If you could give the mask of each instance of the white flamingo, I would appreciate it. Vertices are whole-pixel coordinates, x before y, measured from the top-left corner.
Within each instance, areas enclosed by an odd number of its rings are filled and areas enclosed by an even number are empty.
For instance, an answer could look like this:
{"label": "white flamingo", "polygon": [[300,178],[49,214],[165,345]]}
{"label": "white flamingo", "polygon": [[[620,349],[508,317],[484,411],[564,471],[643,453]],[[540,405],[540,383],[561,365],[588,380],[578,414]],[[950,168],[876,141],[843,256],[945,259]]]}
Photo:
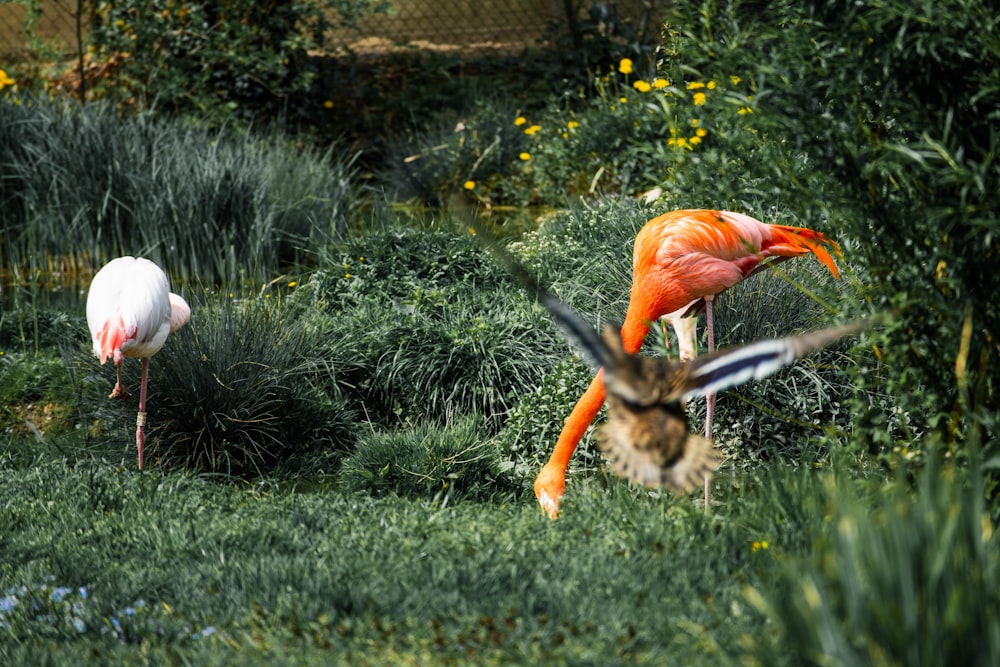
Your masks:
{"label": "white flamingo", "polygon": [[190,315],[190,308],[183,298],[169,291],[169,281],[163,270],[150,260],[128,256],[115,259],[102,267],[92,280],[87,299],[87,319],[93,342],[94,353],[103,365],[109,357],[116,364],[117,380],[109,398],[129,399],[130,395],[122,385],[121,371],[124,357],[142,357],[142,370],[137,420],[136,438],[139,470],[143,467],[144,428],[149,359],[162,348],[168,335],[188,322]]}

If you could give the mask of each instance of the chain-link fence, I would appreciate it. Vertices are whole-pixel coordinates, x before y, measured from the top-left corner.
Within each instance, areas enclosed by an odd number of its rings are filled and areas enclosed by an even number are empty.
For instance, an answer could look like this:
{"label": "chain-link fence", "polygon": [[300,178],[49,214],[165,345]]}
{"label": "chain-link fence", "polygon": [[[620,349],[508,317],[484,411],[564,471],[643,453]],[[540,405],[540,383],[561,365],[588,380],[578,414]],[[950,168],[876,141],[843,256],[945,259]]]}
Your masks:
{"label": "chain-link fence", "polygon": [[30,57],[51,58],[72,57],[79,54],[86,30],[86,3],[82,0],[36,0],[6,1],[0,0],[0,63],[23,60]]}
{"label": "chain-link fence", "polygon": [[[669,0],[393,0],[391,12],[361,18],[356,29],[339,28],[326,35],[325,50],[334,55],[349,53],[377,55],[397,51],[418,49],[462,53],[492,51],[514,52],[539,43],[554,26],[571,39],[584,20],[612,33],[627,25],[640,41],[655,39],[658,29],[659,11]],[[29,58],[52,60],[77,57],[85,49],[91,3],[84,0],[0,0],[0,66]]]}

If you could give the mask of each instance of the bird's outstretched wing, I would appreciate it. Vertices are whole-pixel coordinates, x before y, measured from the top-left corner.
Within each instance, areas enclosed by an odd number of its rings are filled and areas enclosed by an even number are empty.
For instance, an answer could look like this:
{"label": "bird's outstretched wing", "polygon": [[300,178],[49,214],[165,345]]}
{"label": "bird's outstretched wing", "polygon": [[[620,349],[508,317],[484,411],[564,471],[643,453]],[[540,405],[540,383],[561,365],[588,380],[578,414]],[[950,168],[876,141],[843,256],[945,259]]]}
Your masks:
{"label": "bird's outstretched wing", "polygon": [[791,364],[797,360],[844,337],[849,336],[874,325],[880,318],[874,317],[864,320],[859,320],[843,325],[777,339],[764,339],[739,347],[715,352],[697,357],[689,362],[682,373],[683,381],[677,387],[677,399],[685,399],[712,393],[750,381],[762,379]]}

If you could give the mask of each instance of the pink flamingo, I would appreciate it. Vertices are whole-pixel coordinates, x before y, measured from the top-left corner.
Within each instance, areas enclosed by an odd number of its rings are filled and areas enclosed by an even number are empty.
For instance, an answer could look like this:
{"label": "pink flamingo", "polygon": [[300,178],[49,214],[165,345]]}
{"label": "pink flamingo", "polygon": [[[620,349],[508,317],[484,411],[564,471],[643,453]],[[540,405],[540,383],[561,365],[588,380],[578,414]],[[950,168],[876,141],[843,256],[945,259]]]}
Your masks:
{"label": "pink flamingo", "polygon": [[[629,304],[621,333],[623,351],[627,354],[638,353],[653,321],[664,316],[674,325],[686,356],[693,356],[692,328],[682,315],[695,312],[704,304],[709,350],[714,349],[712,317],[712,302],[715,296],[753,274],[778,262],[812,252],[836,277],[839,273],[827,247],[839,255],[839,246],[816,231],[803,228],[766,224],[744,214],[722,211],[694,209],[669,212],[647,222],[636,236],[633,255],[633,278]],[[605,391],[602,368],[597,374],[566,420],[550,458],[535,480],[534,488],[537,500],[551,518],[557,518],[564,490],[566,469],[578,443],[604,403]],[[714,393],[707,394],[706,438],[710,437]],[[709,478],[705,477],[706,511],[708,506]]]}
{"label": "pink flamingo", "polygon": [[136,435],[139,470],[143,467],[144,430],[149,358],[162,348],[169,334],[186,324],[190,317],[190,308],[183,298],[169,291],[169,281],[163,270],[150,260],[127,256],[112,260],[97,273],[91,282],[87,302],[87,319],[93,342],[94,353],[103,365],[108,358],[113,359],[117,372],[117,381],[109,398],[129,399],[130,395],[122,384],[122,365],[124,357],[142,357],[142,369]]}

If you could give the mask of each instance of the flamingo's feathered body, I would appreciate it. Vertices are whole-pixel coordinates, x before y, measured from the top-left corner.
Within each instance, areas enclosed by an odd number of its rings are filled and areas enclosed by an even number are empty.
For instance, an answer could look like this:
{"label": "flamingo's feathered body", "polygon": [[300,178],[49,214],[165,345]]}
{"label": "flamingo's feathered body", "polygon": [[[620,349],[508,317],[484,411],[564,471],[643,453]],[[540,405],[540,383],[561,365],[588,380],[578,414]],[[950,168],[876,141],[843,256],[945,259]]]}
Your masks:
{"label": "flamingo's feathered body", "polygon": [[[621,331],[622,347],[626,355],[638,352],[653,322],[666,315],[675,323],[681,314],[704,305],[708,321],[709,344],[712,348],[711,305],[713,297],[753,274],[779,261],[811,253],[836,276],[840,276],[830,252],[839,253],[839,246],[811,229],[766,224],[744,214],[714,210],[692,209],[669,212],[648,221],[636,236],[633,255],[633,277],[629,304]],[[605,400],[603,371],[599,371],[568,417],[550,458],[537,477],[534,486],[537,499],[545,511],[554,519],[564,490],[566,469],[575,448]]]}
{"label": "flamingo's feathered body", "polygon": [[151,261],[143,258],[120,257],[106,264],[95,276],[90,285],[87,302],[87,319],[93,342],[94,353],[104,364],[110,357],[117,367],[117,382],[109,398],[130,398],[122,384],[121,369],[124,357],[141,357],[143,361],[137,429],[138,466],[142,469],[146,394],[149,358],[162,348],[169,334],[187,323],[190,317],[190,308],[183,298],[169,291],[169,280],[161,268]]}

